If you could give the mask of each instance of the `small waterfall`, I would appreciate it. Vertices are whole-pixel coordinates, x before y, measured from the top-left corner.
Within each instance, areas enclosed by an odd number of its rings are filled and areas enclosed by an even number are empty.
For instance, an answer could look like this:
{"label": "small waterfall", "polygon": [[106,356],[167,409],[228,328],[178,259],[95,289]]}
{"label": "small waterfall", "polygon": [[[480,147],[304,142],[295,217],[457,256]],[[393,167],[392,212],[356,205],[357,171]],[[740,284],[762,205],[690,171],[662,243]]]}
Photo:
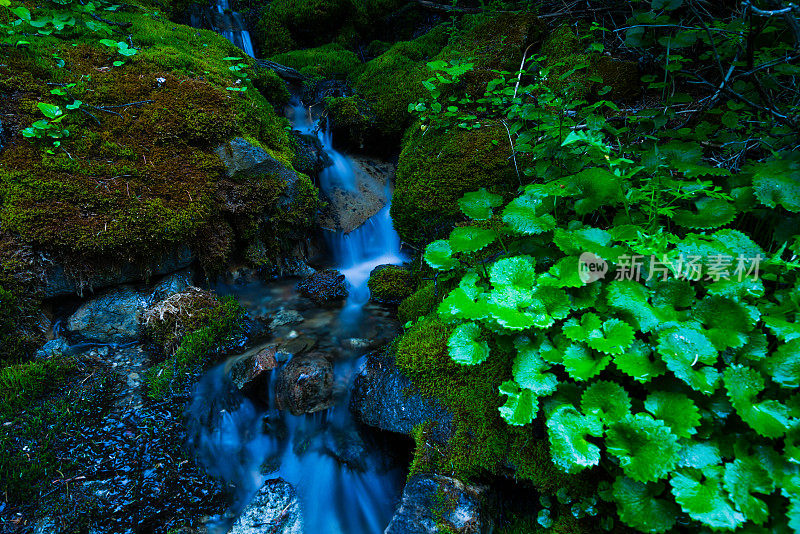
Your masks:
{"label": "small waterfall", "polygon": [[[266,401],[266,406],[249,400],[234,385],[228,372],[233,360],[210,371],[197,383],[187,415],[190,443],[197,461],[210,473],[236,489],[228,517],[211,526],[211,534],[224,534],[232,523],[231,516],[239,514],[266,480],[281,477],[295,487],[302,506],[305,531],[317,534],[381,534],[388,524],[402,491],[404,464],[392,460],[360,433],[349,410],[349,399],[353,378],[364,363],[363,350],[339,341],[354,337],[380,338],[379,331],[390,338],[396,323],[363,307],[369,299],[368,276],[377,265],[404,262],[399,238],[393,228],[388,203],[378,213],[350,232],[328,232],[327,239],[335,267],[344,273],[349,284],[350,294],[343,310],[306,312],[307,319],[296,327],[330,344],[317,349],[337,355],[333,362],[335,403],[330,410],[297,417],[278,409],[274,400],[283,367],[274,369],[259,398]],[[293,126],[304,133],[318,136],[334,164],[320,174],[321,187],[328,195],[338,188],[358,196],[360,188],[352,159],[334,150],[329,130],[321,132],[305,108],[297,102],[293,107]],[[270,294],[268,287],[256,286],[257,296],[251,306],[262,306],[276,298],[287,299],[284,288]],[[231,286],[231,294],[246,289]],[[319,322],[320,314],[330,314],[324,322]],[[227,6],[227,0],[220,0],[219,6]]]}
{"label": "small waterfall", "polygon": [[251,57],[255,57],[255,54],[251,39],[250,33],[246,28],[240,14],[230,10],[229,0],[216,0],[216,12],[211,14],[215,30],[226,38],[245,53]]}

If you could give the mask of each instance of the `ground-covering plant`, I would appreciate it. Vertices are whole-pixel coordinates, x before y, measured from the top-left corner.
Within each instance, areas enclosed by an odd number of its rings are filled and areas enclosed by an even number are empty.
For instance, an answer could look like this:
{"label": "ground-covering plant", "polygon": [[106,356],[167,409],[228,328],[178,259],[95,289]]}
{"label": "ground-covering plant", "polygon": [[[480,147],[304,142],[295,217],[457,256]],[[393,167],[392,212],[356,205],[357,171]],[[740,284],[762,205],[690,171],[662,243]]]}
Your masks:
{"label": "ground-covering plant", "polygon": [[[656,109],[625,108],[602,98],[613,88],[587,70],[604,46],[601,38],[584,45],[583,60],[572,63],[532,54],[520,73],[499,72],[482,96],[465,94],[459,80],[471,67],[468,61],[430,63],[434,76],[425,83],[429,97],[408,107],[421,118],[423,129],[473,129],[499,123],[506,128],[509,153],[518,171],[520,188],[513,198],[483,189],[464,195],[458,205],[469,222],[427,246],[423,257],[443,286],[454,286],[434,313],[453,330],[447,342],[451,359],[465,366],[481,366],[497,357],[489,347],[516,350],[508,379],[498,389],[505,402],[498,411],[510,426],[545,423],[553,463],[566,474],[594,470],[607,480],[600,495],[616,505],[620,522],[644,532],[665,532],[677,528],[782,532],[800,529],[800,493],[798,463],[800,336],[796,318],[800,308],[800,234],[800,163],[796,125],[798,94],[791,83],[800,70],[790,57],[797,45],[781,14],[751,9],[727,18],[708,19],[693,2],[653,0],[630,19],[629,46],[644,46],[661,60],[660,69],[644,78],[651,95],[659,93],[664,105]],[[690,80],[712,88],[704,98],[688,93]],[[720,79],[690,64],[707,60]],[[685,50],[697,41],[701,52]]]}

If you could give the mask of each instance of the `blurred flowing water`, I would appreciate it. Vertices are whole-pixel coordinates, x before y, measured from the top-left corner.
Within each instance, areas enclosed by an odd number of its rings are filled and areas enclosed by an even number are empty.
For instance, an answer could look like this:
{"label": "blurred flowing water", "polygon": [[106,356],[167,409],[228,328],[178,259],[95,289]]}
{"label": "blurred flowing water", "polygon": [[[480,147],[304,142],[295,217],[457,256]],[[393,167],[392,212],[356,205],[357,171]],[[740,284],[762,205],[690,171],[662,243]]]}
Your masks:
{"label": "blurred flowing water", "polygon": [[[352,381],[363,362],[363,338],[378,343],[387,343],[400,328],[389,312],[369,302],[368,277],[375,265],[404,262],[399,238],[393,228],[388,205],[351,233],[331,232],[326,236],[333,266],[345,274],[350,294],[343,307],[335,310],[310,307],[293,290],[297,280],[220,285],[214,288],[219,294],[234,294],[254,317],[270,317],[282,309],[302,309],[303,322],[274,328],[267,343],[280,344],[302,336],[334,361],[334,408],[313,414],[296,416],[275,407],[275,391],[282,367],[272,370],[269,383],[254,402],[239,392],[228,374],[235,358],[211,370],[198,382],[187,414],[191,448],[200,465],[234,489],[230,512],[216,524],[216,532],[224,533],[265,480],[281,477],[296,487],[303,513],[306,532],[316,534],[378,534],[384,531],[399,500],[407,466],[407,447],[396,454],[381,444],[381,438],[367,434],[354,423],[348,406]],[[294,106],[294,128],[318,136],[334,164],[323,172],[319,182],[324,192],[339,188],[352,191],[357,188],[351,159],[333,149],[330,132],[320,131],[300,104]]]}
{"label": "blurred flowing water", "polygon": [[255,57],[255,54],[250,34],[245,25],[240,14],[230,10],[229,0],[216,0],[216,11],[211,14],[212,21],[215,30],[244,52],[251,57]]}

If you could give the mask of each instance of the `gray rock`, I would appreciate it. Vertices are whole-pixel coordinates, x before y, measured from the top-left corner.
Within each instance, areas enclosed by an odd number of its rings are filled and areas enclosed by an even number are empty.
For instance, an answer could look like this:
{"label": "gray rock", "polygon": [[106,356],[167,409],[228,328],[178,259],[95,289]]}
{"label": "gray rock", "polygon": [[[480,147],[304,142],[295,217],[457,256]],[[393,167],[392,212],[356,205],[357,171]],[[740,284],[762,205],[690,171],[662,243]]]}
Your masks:
{"label": "gray rock", "polygon": [[86,340],[104,343],[123,343],[133,341],[139,337],[141,329],[139,319],[140,315],[147,303],[145,298],[135,289],[129,286],[121,286],[83,304],[67,321],[68,330],[79,335]]}
{"label": "gray rock", "polygon": [[426,422],[433,423],[428,438],[437,442],[445,442],[452,433],[452,415],[434,399],[425,398],[406,376],[401,373],[392,359],[377,352],[368,355],[366,364],[354,380],[350,409],[355,419],[367,425],[393,432],[410,435],[415,426]]}
{"label": "gray rock", "polygon": [[[431,475],[422,474],[410,477],[404,489],[401,502],[384,534],[436,534],[444,532],[462,534],[487,534],[492,531],[493,523],[486,509],[486,496],[488,492],[484,487],[467,485],[456,479],[439,475]],[[442,525],[446,530],[440,529],[438,525]]]}
{"label": "gray rock", "polygon": [[300,313],[294,310],[286,310],[283,307],[273,314],[269,327],[274,329],[278,326],[282,326],[302,322],[304,319]]}
{"label": "gray rock", "polygon": [[288,168],[282,163],[271,156],[263,149],[254,145],[243,138],[239,137],[218,147],[214,150],[220,158],[225,168],[225,172],[228,177],[236,175],[248,176],[265,174],[276,175],[285,182],[287,186],[276,204],[280,208],[288,207],[297,196],[299,178],[296,172]]}
{"label": "gray rock", "polygon": [[278,379],[277,390],[277,403],[279,410],[288,409],[293,415],[297,415],[325,410],[333,406],[333,388],[334,376],[331,362],[321,353],[309,353],[293,357],[282,370]]}
{"label": "gray rock", "polygon": [[319,138],[313,135],[302,134],[293,130],[292,135],[295,148],[295,157],[293,163],[294,168],[299,171],[310,176],[316,176],[325,168],[333,164],[331,158],[325,151]]}
{"label": "gray rock", "polygon": [[189,270],[184,270],[167,276],[154,286],[147,298],[148,304],[153,304],[162,300],[174,294],[182,292],[193,286],[193,273]]}
{"label": "gray rock", "polygon": [[367,220],[375,215],[387,204],[390,191],[389,184],[393,183],[395,170],[392,164],[364,157],[353,157],[352,162],[356,185],[355,191],[333,188],[327,194],[328,205],[323,212],[321,222],[324,228],[341,231],[347,233],[359,227]]}
{"label": "gray rock", "polygon": [[295,491],[291,485],[281,478],[267,480],[234,523],[228,534],[303,534],[303,519],[300,504]]}
{"label": "gray rock", "polygon": [[271,345],[262,348],[255,353],[251,352],[245,354],[233,363],[230,370],[231,379],[239,390],[256,390],[260,393],[266,394],[268,390],[269,377],[273,369],[278,366],[278,362],[276,358],[276,347]]}
{"label": "gray rock", "polygon": [[50,260],[45,270],[46,284],[43,290],[43,299],[77,294],[83,295],[86,290],[92,291],[122,284],[135,282],[149,278],[161,276],[178,271],[187,267],[194,261],[194,257],[189,247],[182,247],[154,258],[142,265],[127,263],[119,267],[110,267],[99,270],[86,279],[78,279],[68,275],[63,266]]}
{"label": "gray rock", "polygon": [[68,353],[70,349],[68,344],[64,338],[57,338],[47,342],[37,351],[36,356],[38,358],[45,358],[64,355]]}

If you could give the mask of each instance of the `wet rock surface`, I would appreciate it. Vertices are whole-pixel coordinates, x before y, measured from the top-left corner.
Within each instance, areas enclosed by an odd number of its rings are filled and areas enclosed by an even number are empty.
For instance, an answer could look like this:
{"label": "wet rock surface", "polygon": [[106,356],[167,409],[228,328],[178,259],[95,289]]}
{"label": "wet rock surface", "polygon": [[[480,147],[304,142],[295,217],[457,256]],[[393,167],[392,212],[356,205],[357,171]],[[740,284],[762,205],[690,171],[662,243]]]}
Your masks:
{"label": "wet rock surface", "polygon": [[349,408],[357,421],[383,430],[410,435],[415,426],[427,422],[433,423],[428,438],[440,442],[446,441],[452,430],[452,415],[435,400],[423,397],[408,377],[402,374],[391,359],[379,352],[368,355],[366,364],[355,379]]}
{"label": "wet rock surface", "polygon": [[309,353],[293,357],[282,370],[278,379],[277,392],[278,409],[287,409],[294,415],[299,415],[305,413],[312,413],[327,409],[333,406],[333,387],[334,383],[333,368],[331,363],[323,353]]}
{"label": "wet rock surface", "polygon": [[489,534],[493,529],[491,518],[486,512],[486,499],[487,489],[483,487],[467,485],[456,479],[439,475],[420,474],[410,477],[404,489],[401,503],[386,530],[384,534],[436,534],[446,532],[460,534]]}
{"label": "wet rock surface", "polygon": [[348,297],[348,292],[344,275],[338,271],[331,269],[326,269],[315,273],[302,280],[297,287],[298,291],[303,295],[310,298],[319,304],[334,304],[339,303]]}
{"label": "wet rock surface", "polygon": [[271,345],[260,349],[254,353],[244,355],[233,364],[230,370],[231,378],[233,382],[239,390],[247,390],[251,391],[255,390],[259,393],[266,395],[268,386],[268,381],[272,371],[278,366],[277,352],[277,348]]}
{"label": "wet rock surface", "polygon": [[322,213],[321,225],[325,228],[349,233],[360,226],[386,206],[390,194],[389,185],[394,181],[395,167],[390,163],[364,157],[352,157],[352,164],[355,177],[356,191],[335,187],[327,193],[328,206]]}
{"label": "wet rock surface", "polygon": [[228,534],[304,534],[303,519],[300,504],[294,488],[281,478],[268,480],[265,482],[253,499],[236,520]]}
{"label": "wet rock surface", "polygon": [[327,167],[333,164],[331,158],[325,151],[321,142],[317,136],[292,131],[292,137],[295,148],[295,158],[293,162],[294,168],[300,172],[312,176],[316,176]]}
{"label": "wet rock surface", "polygon": [[141,333],[139,317],[146,305],[146,301],[142,294],[132,286],[113,289],[104,294],[81,305],[75,313],[68,318],[67,325],[68,329],[72,332],[87,340],[103,343],[124,343],[136,340]]}
{"label": "wet rock surface", "polygon": [[126,263],[120,266],[101,269],[83,278],[69,275],[63,266],[51,259],[44,259],[47,266],[44,270],[46,282],[41,293],[44,299],[78,294],[86,296],[89,292],[111,287],[166,275],[185,269],[195,260],[194,256],[188,247],[181,247],[151,259],[143,265],[131,263]]}

